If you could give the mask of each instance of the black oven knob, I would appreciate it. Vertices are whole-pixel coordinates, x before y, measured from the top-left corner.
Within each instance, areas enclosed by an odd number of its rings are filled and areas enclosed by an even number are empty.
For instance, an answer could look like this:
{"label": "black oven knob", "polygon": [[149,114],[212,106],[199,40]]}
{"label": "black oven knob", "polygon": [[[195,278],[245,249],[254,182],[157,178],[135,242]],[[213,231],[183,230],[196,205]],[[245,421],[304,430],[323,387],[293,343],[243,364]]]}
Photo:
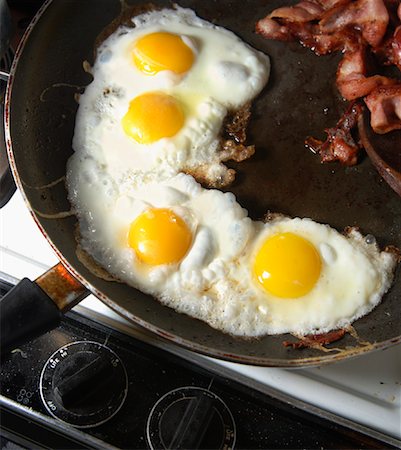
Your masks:
{"label": "black oven knob", "polygon": [[222,399],[212,392],[202,388],[192,386],[179,388],[164,395],[153,407],[147,422],[147,440],[151,449],[226,449],[233,449],[235,444],[235,422],[229,409]]}
{"label": "black oven knob", "polygon": [[126,371],[119,357],[109,348],[99,343],[90,341],[80,341],[65,346],[56,351],[47,361],[42,371],[40,382],[40,391],[45,407],[52,416],[76,427],[93,427],[105,422],[115,415],[121,407],[127,395],[128,383]]}

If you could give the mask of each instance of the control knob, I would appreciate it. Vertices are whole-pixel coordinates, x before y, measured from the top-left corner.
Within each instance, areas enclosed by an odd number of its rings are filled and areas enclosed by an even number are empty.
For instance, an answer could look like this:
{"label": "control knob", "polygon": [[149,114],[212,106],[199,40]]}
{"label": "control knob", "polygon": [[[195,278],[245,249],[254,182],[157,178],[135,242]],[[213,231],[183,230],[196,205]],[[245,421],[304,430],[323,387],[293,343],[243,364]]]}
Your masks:
{"label": "control knob", "polygon": [[149,416],[147,424],[147,440],[151,449],[209,449],[226,450],[235,448],[235,423],[231,412],[222,399],[209,390],[198,387],[189,386],[176,389],[167,393],[154,405]]}
{"label": "control knob", "polygon": [[115,415],[121,407],[127,395],[128,383],[126,371],[119,357],[109,348],[99,343],[90,341],[78,341],[60,348],[50,357],[43,368],[40,380],[40,391],[45,407],[52,416],[76,427],[93,427],[105,422]]}

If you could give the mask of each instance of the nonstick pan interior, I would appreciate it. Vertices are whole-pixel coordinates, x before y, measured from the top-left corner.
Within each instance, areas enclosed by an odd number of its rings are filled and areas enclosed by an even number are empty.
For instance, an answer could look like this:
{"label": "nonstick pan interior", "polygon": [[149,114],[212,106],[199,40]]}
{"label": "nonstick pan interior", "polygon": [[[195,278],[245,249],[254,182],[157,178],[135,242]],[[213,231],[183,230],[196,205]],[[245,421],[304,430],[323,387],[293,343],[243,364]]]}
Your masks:
{"label": "nonstick pan interior", "polygon": [[[44,216],[71,210],[64,183],[60,182],[51,187],[44,187],[64,176],[67,161],[72,152],[71,144],[77,105],[74,97],[92,78],[81,68],[85,59],[92,63],[95,39],[106,26],[120,14],[121,4],[119,0],[70,0],[49,3],[26,39],[13,77],[9,102],[13,168],[21,188],[38,221],[62,260],[74,273],[79,274],[95,294],[119,313],[168,339],[192,349],[217,357],[247,363],[274,366],[296,366],[334,361],[400,341],[401,330],[400,297],[401,275],[398,268],[394,285],[381,304],[371,313],[354,324],[358,338],[348,334],[341,340],[330,346],[339,349],[329,352],[313,349],[294,350],[283,346],[282,341],[294,339],[289,335],[269,336],[256,340],[237,339],[217,331],[199,321],[177,313],[138,291],[123,284],[105,281],[95,276],[76,257],[75,218],[49,219]],[[334,125],[345,105],[338,96],[335,85],[335,69],[341,55],[333,55],[319,58],[299,45],[269,41],[253,33],[256,21],[284,2],[254,0],[229,2],[182,0],[180,6],[193,8],[199,16],[233,31],[252,46],[271,56],[272,71],[268,85],[253,105],[248,141],[256,145],[256,153],[249,161],[230,165],[237,170],[236,182],[226,190],[232,191],[254,219],[260,219],[267,211],[278,212],[292,216],[308,217],[341,230],[347,226],[358,226],[364,234],[374,234],[381,246],[392,244],[401,247],[401,199],[383,182],[365,155],[357,166],[348,168],[335,164],[321,165],[318,157],[307,150],[303,143],[306,136],[323,137],[323,129]],[[155,1],[157,5],[169,5],[168,1]]]}

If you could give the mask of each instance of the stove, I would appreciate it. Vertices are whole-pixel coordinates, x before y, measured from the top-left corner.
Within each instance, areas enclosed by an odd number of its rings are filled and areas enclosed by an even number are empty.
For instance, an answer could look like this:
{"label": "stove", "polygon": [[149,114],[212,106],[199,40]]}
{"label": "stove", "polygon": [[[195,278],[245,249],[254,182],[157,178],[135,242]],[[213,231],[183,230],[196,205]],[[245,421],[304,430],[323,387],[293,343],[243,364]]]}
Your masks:
{"label": "stove", "polygon": [[[266,393],[252,388],[235,379],[236,375],[196,355],[172,353],[157,342],[145,342],[140,335],[124,334],[86,318],[75,311],[67,314],[59,328],[29,344],[15,350],[2,364],[0,406],[3,443],[13,443],[25,449],[35,445],[46,448],[136,448],[166,449],[299,448],[395,448],[389,439],[383,442],[379,433],[366,435],[363,427],[348,428],[349,423],[339,420],[333,421],[315,408],[312,412],[306,404],[273,391]],[[0,286],[6,292],[10,285],[3,281]]]}
{"label": "stove", "polygon": [[[171,344],[128,322],[91,295],[69,313],[59,328],[16,350],[2,361],[0,383],[1,435],[4,449],[12,442],[23,448],[31,448],[34,444],[44,448],[190,448],[184,434],[182,446],[172,431],[192,425],[188,417],[205,421],[205,417],[197,411],[197,402],[203,404],[217,420],[201,426],[212,430],[215,441],[211,442],[207,436],[200,437],[199,448],[260,448],[401,448],[401,345],[396,346],[332,365],[303,369],[283,369],[248,366],[219,360],[199,355]],[[7,205],[0,210],[0,267],[3,291],[24,276],[34,279],[58,261],[49,245],[36,226],[18,190]],[[182,419],[176,419],[168,407],[175,403]],[[99,392],[104,396],[107,407],[98,402]],[[158,427],[167,427],[165,434]]]}
{"label": "stove", "polygon": [[[364,428],[350,429],[344,421],[332,421],[316,410],[309,411],[307,405],[273,391],[268,394],[244,385],[234,374],[196,355],[172,353],[157,342],[146,342],[141,335],[124,334],[72,312],[67,314],[59,328],[29,344],[15,350],[2,364],[0,405],[3,441],[27,448],[36,445],[47,448],[145,448],[158,449],[309,448],[393,448],[391,440],[381,441],[382,435],[364,435]],[[5,292],[10,285],[2,281],[1,286]]]}
{"label": "stove", "polygon": [[[196,354],[165,341],[123,319],[91,295],[65,316],[59,328],[14,351],[11,355],[3,355],[0,374],[1,448],[300,448],[401,448],[401,345],[326,366],[303,369],[287,369],[256,367],[227,362]],[[0,291],[2,295],[22,277],[34,279],[59,261],[36,226],[18,191],[0,211]],[[16,42],[40,1],[10,0]],[[3,68],[13,58],[11,49],[2,60]],[[12,185],[7,183],[8,198],[12,193]]]}

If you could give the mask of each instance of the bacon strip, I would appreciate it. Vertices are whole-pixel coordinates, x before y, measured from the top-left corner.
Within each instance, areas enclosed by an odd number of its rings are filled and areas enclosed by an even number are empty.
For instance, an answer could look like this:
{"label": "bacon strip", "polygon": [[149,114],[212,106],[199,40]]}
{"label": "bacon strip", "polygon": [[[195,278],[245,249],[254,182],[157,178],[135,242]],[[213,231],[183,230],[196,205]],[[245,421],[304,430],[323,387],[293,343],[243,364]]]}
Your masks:
{"label": "bacon strip", "polygon": [[365,41],[373,47],[379,46],[386,32],[387,26],[389,22],[389,15],[386,7],[382,0],[358,0],[354,2],[344,5],[340,5],[329,10],[322,18],[319,23],[320,32],[324,34],[341,33],[343,29],[352,27],[356,30],[360,30]]}
{"label": "bacon strip", "polygon": [[383,134],[396,129],[401,129],[401,84],[390,86],[381,86],[377,88],[364,99],[367,106],[371,114],[371,126],[374,131],[379,134]]}
{"label": "bacon strip", "polygon": [[277,40],[282,41],[290,41],[294,40],[292,35],[287,26],[281,26],[279,23],[267,16],[257,22],[255,29],[257,33],[269,39]]}
{"label": "bacon strip", "polygon": [[[377,47],[383,39],[389,22],[389,15],[383,0],[358,0],[353,2],[349,0],[325,1],[320,2],[303,0],[294,6],[278,8],[256,24],[256,32],[269,39],[290,40],[298,40],[305,46],[310,48],[319,55],[325,54],[335,51],[344,49],[350,41],[358,40],[360,34],[369,45]],[[314,23],[319,20],[318,24]]]}
{"label": "bacon strip", "polygon": [[298,30],[293,30],[293,34],[298,41],[305,47],[309,48],[318,56],[326,55],[338,51],[342,51],[347,48],[356,48],[359,44],[360,39],[358,35],[347,29],[345,29],[340,33],[323,33],[316,31],[319,25],[313,25],[310,29],[298,27]]}
{"label": "bacon strip", "polygon": [[268,16],[271,19],[283,19],[289,22],[294,22],[301,23],[308,22],[314,20],[319,19],[325,10],[322,5],[321,5],[315,1],[304,0],[299,3],[293,6],[289,7],[282,7],[275,10]]}
{"label": "bacon strip", "polygon": [[353,100],[367,95],[379,86],[395,84],[396,80],[380,75],[376,75],[367,77],[368,67],[366,48],[361,46],[359,49],[346,52],[337,69],[337,86],[342,96],[347,100]]}
{"label": "bacon strip", "polygon": [[279,18],[273,19],[270,15],[257,22],[255,29],[257,33],[269,39],[284,41],[298,41],[304,46],[311,49],[319,56],[328,54],[334,51],[341,50],[347,45],[355,40],[354,35],[346,30],[342,33],[338,34],[324,34],[319,32],[318,25],[310,22],[296,21],[296,15],[289,19],[284,20]]}
{"label": "bacon strip", "polygon": [[345,335],[346,331],[343,329],[338,329],[340,330],[335,330],[324,334],[308,335],[301,337],[298,341],[294,342],[288,341],[283,341],[283,345],[286,347],[292,347],[293,349],[312,348],[318,346],[326,345],[339,340]]}
{"label": "bacon strip", "polygon": [[321,141],[309,136],[305,142],[306,146],[315,153],[319,154],[322,162],[329,162],[338,161],[345,165],[350,166],[356,164],[358,155],[361,145],[355,141],[352,135],[352,131],[357,125],[359,117],[363,110],[362,105],[358,102],[353,102],[340,118],[335,127],[326,129],[327,137],[326,141]]}
{"label": "bacon strip", "polygon": [[401,25],[395,29],[393,34],[387,37],[383,44],[374,50],[374,52],[380,64],[389,66],[394,65],[401,71]]}
{"label": "bacon strip", "polygon": [[[390,62],[395,65],[401,70],[401,26],[398,26],[395,31],[391,41],[391,48],[392,52],[390,58],[391,58]],[[399,8],[400,12],[400,16],[401,14],[401,7]]]}

